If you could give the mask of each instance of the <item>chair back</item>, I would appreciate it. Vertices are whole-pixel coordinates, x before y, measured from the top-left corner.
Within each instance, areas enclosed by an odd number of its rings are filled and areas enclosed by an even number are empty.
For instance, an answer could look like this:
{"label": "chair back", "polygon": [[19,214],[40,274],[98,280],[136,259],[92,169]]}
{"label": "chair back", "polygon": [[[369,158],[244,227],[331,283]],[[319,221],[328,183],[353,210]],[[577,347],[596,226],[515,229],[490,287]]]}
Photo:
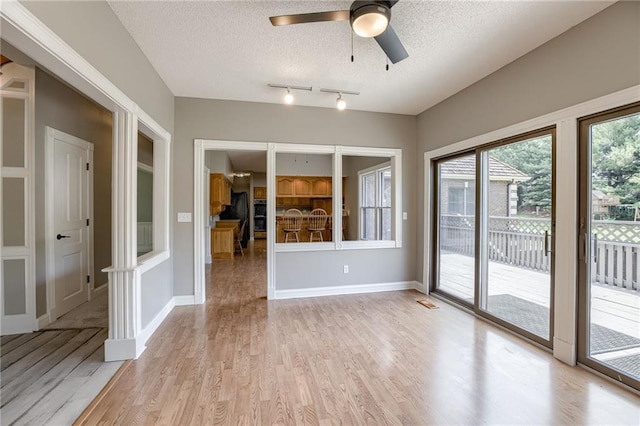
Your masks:
{"label": "chair back", "polygon": [[297,209],[288,209],[282,217],[282,229],[286,232],[300,231],[302,225],[303,217],[301,211]]}
{"label": "chair back", "polygon": [[319,208],[312,210],[308,217],[308,223],[309,221],[308,230],[324,230],[326,226],[328,220],[328,216],[325,210]]}
{"label": "chair back", "polygon": [[240,241],[242,240],[244,235],[244,231],[247,221],[247,219],[245,219],[242,223],[240,227],[237,231],[236,236],[236,241]]}

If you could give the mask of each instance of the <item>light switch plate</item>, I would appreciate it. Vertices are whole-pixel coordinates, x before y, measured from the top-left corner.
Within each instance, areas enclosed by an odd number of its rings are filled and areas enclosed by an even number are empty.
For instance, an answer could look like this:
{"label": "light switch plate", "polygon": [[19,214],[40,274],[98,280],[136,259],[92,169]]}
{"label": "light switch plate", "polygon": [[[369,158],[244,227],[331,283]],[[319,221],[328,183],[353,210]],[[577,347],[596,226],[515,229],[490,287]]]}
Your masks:
{"label": "light switch plate", "polygon": [[190,222],[192,221],[192,217],[190,212],[179,212],[178,215],[178,222]]}
{"label": "light switch plate", "polygon": [[407,220],[408,219],[408,215],[407,212],[403,212],[402,216],[403,220]]}

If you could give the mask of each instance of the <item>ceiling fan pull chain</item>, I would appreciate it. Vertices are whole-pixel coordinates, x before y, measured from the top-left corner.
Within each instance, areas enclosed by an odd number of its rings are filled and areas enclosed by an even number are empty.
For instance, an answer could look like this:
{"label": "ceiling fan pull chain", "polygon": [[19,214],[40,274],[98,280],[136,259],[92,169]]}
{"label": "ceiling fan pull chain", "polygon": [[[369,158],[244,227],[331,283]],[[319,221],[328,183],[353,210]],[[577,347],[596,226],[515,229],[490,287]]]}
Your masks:
{"label": "ceiling fan pull chain", "polygon": [[351,60],[352,64],[354,62],[353,45],[353,31],[351,31]]}

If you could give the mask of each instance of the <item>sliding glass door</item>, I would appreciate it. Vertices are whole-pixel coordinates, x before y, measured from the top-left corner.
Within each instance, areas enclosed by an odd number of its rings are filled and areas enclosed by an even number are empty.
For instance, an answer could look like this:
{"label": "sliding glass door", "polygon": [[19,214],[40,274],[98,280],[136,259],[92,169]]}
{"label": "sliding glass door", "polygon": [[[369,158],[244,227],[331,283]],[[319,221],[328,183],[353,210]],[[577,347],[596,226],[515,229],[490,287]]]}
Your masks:
{"label": "sliding glass door", "polygon": [[579,361],[635,388],[640,390],[640,104],[628,107],[581,120],[580,131],[580,231],[582,246],[580,257],[579,288]]}
{"label": "sliding glass door", "polygon": [[475,298],[475,254],[476,238],[475,233],[476,211],[476,154],[471,154],[443,160],[437,163],[436,171],[437,175],[436,180],[440,183],[437,187],[437,215],[438,231],[436,235],[437,241],[437,257],[436,262],[437,290],[467,305],[473,306]]}
{"label": "sliding glass door", "polygon": [[552,253],[551,249],[553,232],[553,131],[546,131],[481,151],[483,196],[481,206],[480,274],[478,307],[481,312],[504,325],[514,328],[531,339],[550,346],[552,315]]}
{"label": "sliding glass door", "polygon": [[464,155],[436,160],[436,195],[435,204],[437,231],[434,240],[434,291],[473,308],[477,313],[547,346],[551,346],[552,330],[552,287],[554,217],[553,198],[553,157],[555,133],[552,128],[493,143]]}

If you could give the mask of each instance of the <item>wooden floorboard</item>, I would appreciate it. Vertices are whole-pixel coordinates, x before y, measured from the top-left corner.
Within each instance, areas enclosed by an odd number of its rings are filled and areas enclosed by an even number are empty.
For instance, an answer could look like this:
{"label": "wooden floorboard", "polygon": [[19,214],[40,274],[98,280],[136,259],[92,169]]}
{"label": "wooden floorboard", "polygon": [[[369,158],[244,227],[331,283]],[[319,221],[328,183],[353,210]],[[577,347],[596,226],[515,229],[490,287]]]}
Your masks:
{"label": "wooden floorboard", "polygon": [[[0,345],[0,356],[4,359],[10,352],[33,339],[41,335],[41,333],[37,332],[22,334],[7,336],[2,337],[11,337],[11,339],[7,339],[2,341]],[[4,368],[5,362],[3,364],[2,370]]]}
{"label": "wooden floorboard", "polygon": [[636,424],[640,414],[640,399],[634,394],[580,368],[563,365],[545,351],[449,305],[435,301],[441,309],[427,310],[415,302],[425,296],[415,291],[407,291],[274,301],[266,301],[266,271],[264,251],[249,251],[246,257],[217,261],[208,269],[206,305],[176,307],[149,341],[144,355],[135,360],[93,407],[78,420],[78,424],[319,424]]}
{"label": "wooden floorboard", "polygon": [[[11,351],[1,357],[2,364],[7,366],[2,373],[2,386],[0,390],[1,412],[1,425],[70,425],[89,404],[116,372],[122,363],[104,363],[104,342],[108,335],[107,329],[101,328],[79,330],[58,330],[37,332],[27,336],[21,336],[5,341],[7,345],[15,346]],[[23,342],[17,347],[16,342]]]}

